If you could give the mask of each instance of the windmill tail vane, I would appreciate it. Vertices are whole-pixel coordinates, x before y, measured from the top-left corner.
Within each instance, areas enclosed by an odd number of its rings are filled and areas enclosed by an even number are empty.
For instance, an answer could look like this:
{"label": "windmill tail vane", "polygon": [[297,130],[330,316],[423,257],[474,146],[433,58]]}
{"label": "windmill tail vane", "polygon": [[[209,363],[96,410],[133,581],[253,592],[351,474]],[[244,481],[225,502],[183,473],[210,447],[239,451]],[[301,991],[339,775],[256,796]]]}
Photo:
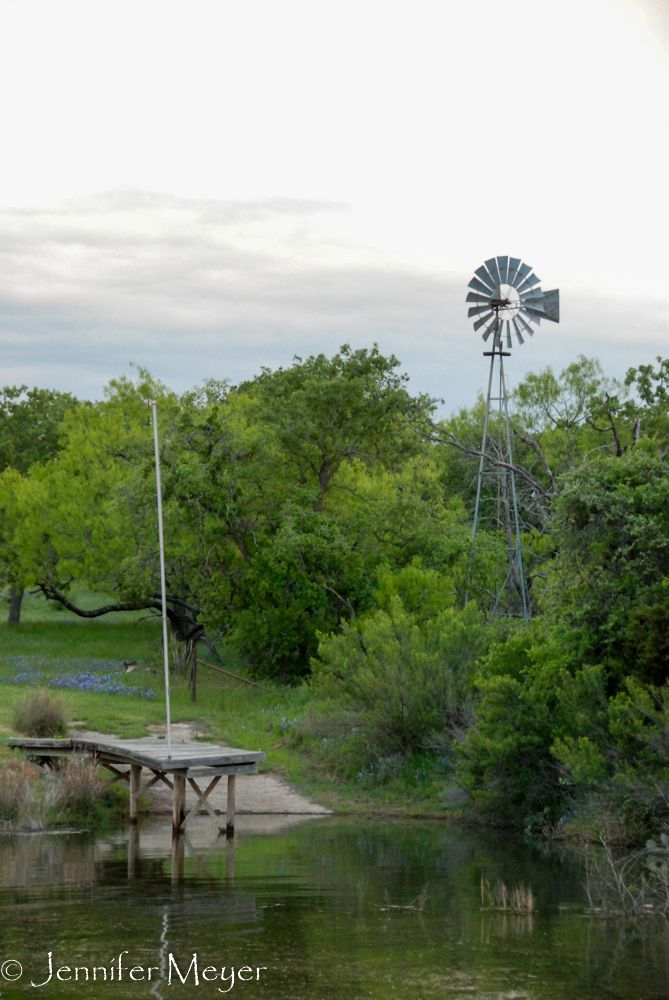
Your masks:
{"label": "windmill tail vane", "polygon": [[482,330],[482,337],[485,343],[493,334],[493,350],[501,350],[505,338],[507,350],[511,348],[514,334],[519,345],[524,343],[524,335],[532,336],[534,332],[531,324],[540,325],[542,318],[559,324],[560,312],[558,289],[543,291],[540,286],[540,279],[534,274],[531,266],[514,257],[500,256],[491,258],[478,268],[469,284],[470,291],[465,301],[472,303],[467,315],[474,320],[474,331]]}

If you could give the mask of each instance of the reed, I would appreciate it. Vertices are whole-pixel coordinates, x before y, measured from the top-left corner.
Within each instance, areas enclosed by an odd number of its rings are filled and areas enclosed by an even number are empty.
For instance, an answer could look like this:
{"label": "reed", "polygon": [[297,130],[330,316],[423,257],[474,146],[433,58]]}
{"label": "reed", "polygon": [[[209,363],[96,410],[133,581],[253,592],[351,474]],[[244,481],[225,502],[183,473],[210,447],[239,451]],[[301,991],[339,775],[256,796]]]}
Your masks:
{"label": "reed", "polygon": [[519,883],[509,889],[504,881],[498,879],[492,887],[482,874],[480,883],[481,901],[483,908],[494,909],[524,914],[531,914],[535,912],[535,904],[532,887]]}

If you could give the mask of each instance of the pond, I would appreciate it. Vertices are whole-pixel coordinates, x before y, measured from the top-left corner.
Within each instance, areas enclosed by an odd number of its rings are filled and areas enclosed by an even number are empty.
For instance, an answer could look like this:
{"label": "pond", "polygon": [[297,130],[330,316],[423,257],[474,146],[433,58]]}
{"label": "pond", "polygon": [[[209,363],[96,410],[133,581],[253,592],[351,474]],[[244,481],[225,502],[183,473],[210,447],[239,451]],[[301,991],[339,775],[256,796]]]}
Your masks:
{"label": "pond", "polygon": [[[669,995],[669,932],[663,920],[620,921],[588,917],[580,862],[564,849],[543,849],[506,834],[474,832],[434,823],[240,816],[234,843],[218,837],[206,816],[199,819],[188,836],[173,844],[168,820],[162,819],[130,832],[101,836],[73,834],[0,837],[0,995],[4,997],[95,998],[213,998],[226,991],[239,1000],[257,997],[326,1000],[369,998],[579,998],[657,998]],[[526,917],[481,908],[480,877],[532,886],[537,911]]]}

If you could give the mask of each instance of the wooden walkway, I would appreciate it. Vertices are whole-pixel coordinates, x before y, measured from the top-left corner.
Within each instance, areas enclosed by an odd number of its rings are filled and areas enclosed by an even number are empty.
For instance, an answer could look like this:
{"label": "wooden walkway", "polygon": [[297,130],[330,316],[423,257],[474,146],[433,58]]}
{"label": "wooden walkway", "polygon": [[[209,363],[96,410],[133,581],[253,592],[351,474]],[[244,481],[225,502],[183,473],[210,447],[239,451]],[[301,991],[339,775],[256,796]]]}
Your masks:
{"label": "wooden walkway", "polygon": [[[173,791],[173,834],[178,835],[202,806],[220,829],[231,837],[234,832],[235,794],[235,775],[257,773],[258,763],[266,759],[265,753],[206,744],[172,743],[172,757],[167,756],[166,740],[153,737],[130,740],[112,739],[104,740],[73,737],[69,739],[40,739],[12,738],[7,741],[9,746],[22,750],[28,755],[42,757],[45,761],[58,756],[88,755],[98,764],[110,771],[112,776],[107,785],[122,780],[128,781],[130,793],[129,816],[131,823],[137,823],[137,806],[139,795],[161,780]],[[219,819],[208,801],[210,794],[223,776],[227,776],[228,786],[226,823],[224,828],[220,827]],[[197,801],[187,815],[185,811],[187,781],[197,796]],[[142,770],[150,772],[146,782],[142,783]],[[207,781],[206,787],[201,788],[197,779]]]}

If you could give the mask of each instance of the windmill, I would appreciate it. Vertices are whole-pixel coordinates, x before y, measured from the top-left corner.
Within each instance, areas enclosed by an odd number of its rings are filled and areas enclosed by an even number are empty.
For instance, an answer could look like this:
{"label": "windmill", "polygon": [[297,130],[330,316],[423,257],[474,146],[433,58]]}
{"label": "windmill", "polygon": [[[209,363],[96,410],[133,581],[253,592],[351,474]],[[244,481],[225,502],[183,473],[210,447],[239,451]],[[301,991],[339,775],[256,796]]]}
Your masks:
{"label": "windmill", "polygon": [[[469,283],[470,290],[466,301],[472,303],[467,314],[474,319],[474,331],[482,330],[482,339],[493,348],[482,353],[490,359],[490,366],[472,537],[472,559],[480,520],[484,480],[493,479],[492,488],[488,493],[487,501],[492,507],[492,520],[506,531],[507,541],[508,571],[501,587],[496,589],[494,611],[498,611],[505,591],[509,610],[513,611],[514,591],[522,609],[522,616],[527,620],[529,616],[522,557],[520,523],[508,411],[508,398],[503,359],[510,356],[514,335],[518,345],[524,344],[524,335],[534,335],[532,324],[540,325],[542,319],[559,323],[559,290],[542,291],[539,278],[533,273],[533,269],[518,258],[499,256],[485,261]],[[497,426],[491,429],[491,404],[496,404]]]}

